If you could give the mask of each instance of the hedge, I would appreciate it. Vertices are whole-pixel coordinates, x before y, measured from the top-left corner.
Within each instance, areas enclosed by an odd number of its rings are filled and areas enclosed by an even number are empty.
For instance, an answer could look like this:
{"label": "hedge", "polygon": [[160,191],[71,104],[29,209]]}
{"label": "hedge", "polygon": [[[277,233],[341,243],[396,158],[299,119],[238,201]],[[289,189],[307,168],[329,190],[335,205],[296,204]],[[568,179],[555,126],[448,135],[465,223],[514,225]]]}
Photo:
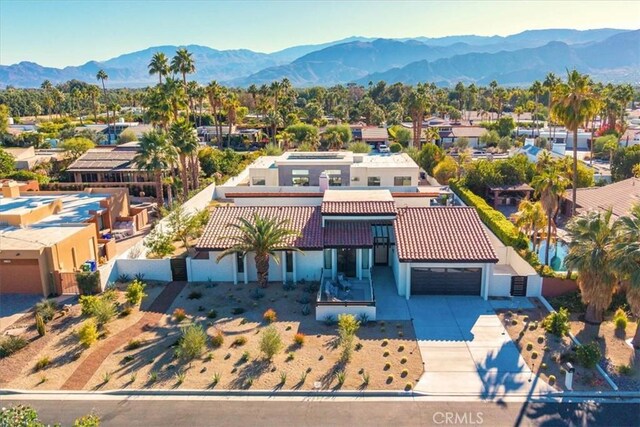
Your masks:
{"label": "hedge", "polygon": [[529,242],[525,235],[518,230],[514,224],[510,221],[500,212],[492,208],[482,197],[478,196],[455,180],[450,180],[449,186],[463,202],[469,206],[475,207],[482,221],[505,245],[513,247],[518,250],[527,250],[529,246]]}

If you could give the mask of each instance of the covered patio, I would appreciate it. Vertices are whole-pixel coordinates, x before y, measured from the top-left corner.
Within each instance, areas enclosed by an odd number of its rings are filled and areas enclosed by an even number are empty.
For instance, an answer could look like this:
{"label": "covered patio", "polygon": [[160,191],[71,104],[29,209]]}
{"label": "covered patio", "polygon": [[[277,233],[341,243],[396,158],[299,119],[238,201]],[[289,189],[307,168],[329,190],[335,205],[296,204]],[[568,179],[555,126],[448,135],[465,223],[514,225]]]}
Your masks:
{"label": "covered patio", "polygon": [[499,209],[500,206],[508,205],[509,206],[516,206],[524,199],[530,199],[534,191],[532,187],[525,183],[514,185],[508,185],[491,187],[487,189],[487,200],[492,204],[494,208]]}

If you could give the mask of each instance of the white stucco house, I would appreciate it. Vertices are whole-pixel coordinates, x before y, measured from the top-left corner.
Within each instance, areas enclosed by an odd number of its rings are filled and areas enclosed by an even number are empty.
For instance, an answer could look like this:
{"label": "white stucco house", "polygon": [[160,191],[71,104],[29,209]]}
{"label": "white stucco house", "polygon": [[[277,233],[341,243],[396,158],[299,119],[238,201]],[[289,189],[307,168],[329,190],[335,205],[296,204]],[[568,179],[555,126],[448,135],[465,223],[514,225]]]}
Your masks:
{"label": "white stucco house", "polygon": [[318,281],[320,285],[316,302],[316,318],[320,320],[339,313],[366,314],[370,319],[375,320],[376,303],[373,284],[380,269],[391,269],[395,283],[376,284],[390,287],[407,299],[419,295],[476,295],[481,297],[536,296],[541,293],[541,278],[510,248],[505,247],[484,227],[474,207],[460,206],[417,206],[399,205],[389,190],[339,190],[327,189],[318,205],[289,205],[285,202],[278,206],[260,204],[260,199],[255,199],[255,205],[222,206],[215,209],[196,248],[198,255],[188,263],[189,281],[226,281],[236,283],[246,283],[258,280],[252,254],[238,254],[217,260],[220,253],[234,244],[228,236],[236,230],[228,226],[241,218],[250,219],[256,212],[262,216],[286,220],[289,227],[299,234],[288,243],[300,249],[302,253],[281,251],[277,255],[280,265],[271,259],[269,281],[284,282]]}

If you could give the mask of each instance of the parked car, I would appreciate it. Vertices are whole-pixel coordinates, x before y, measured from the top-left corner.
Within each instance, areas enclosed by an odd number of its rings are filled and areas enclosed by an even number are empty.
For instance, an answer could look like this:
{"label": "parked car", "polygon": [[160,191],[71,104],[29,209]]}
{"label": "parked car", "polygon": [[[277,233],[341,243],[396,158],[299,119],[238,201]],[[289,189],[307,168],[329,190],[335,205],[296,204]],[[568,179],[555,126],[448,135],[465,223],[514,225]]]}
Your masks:
{"label": "parked car", "polygon": [[381,144],[380,146],[379,144],[378,151],[381,153],[390,153],[390,151],[389,147],[385,144]]}

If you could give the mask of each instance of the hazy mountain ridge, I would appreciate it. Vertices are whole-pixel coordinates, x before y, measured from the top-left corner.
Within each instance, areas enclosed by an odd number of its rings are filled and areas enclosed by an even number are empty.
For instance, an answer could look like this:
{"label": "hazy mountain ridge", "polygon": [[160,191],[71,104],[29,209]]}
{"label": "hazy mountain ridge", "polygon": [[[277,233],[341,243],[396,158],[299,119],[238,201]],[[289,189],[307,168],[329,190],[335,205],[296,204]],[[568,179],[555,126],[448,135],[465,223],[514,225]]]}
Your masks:
{"label": "hazy mountain ridge", "polygon": [[[506,37],[465,35],[436,38],[421,37],[398,39],[376,39],[364,37],[352,37],[322,44],[294,46],[269,54],[255,52],[246,49],[218,50],[206,46],[192,45],[185,46],[193,53],[197,71],[191,78],[201,83],[217,80],[226,84],[241,86],[266,83],[286,77],[296,86],[327,85],[357,81],[362,82],[380,79],[410,83],[427,80],[448,84],[459,80],[483,82],[488,79],[495,79],[504,84],[526,83],[536,75],[534,65],[542,72],[563,72],[567,66],[577,66],[586,71],[596,70],[601,76],[614,76],[617,81],[633,81],[638,79],[636,65],[640,48],[631,44],[637,37],[637,31],[599,29],[583,31],[560,29],[526,31]],[[72,79],[95,82],[97,70],[104,69],[109,76],[108,87],[137,87],[155,84],[157,77],[148,75],[147,66],[152,54],[159,51],[171,57],[179,46],[157,46],[121,55],[105,61],[90,61],[81,65],[62,68],[44,67],[29,61],[7,66],[0,66],[0,86],[37,87],[46,79],[55,84]],[[513,61],[531,63],[530,67],[514,66]],[[485,61],[494,61],[500,65],[493,68]]]}

